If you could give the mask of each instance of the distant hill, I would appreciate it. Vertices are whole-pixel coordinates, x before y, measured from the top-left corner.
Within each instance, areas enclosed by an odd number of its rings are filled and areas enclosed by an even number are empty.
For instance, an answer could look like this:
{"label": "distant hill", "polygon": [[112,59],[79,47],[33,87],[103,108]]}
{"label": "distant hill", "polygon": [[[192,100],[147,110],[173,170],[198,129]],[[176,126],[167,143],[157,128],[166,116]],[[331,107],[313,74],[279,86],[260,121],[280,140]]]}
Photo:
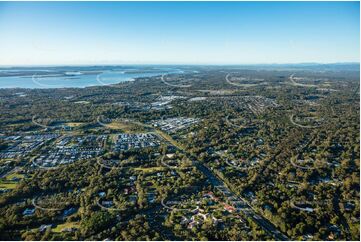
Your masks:
{"label": "distant hill", "polygon": [[234,68],[234,67],[251,69],[278,70],[303,70],[324,71],[360,71],[360,63],[354,62],[349,62],[347,63],[329,63],[325,64],[321,63],[309,63],[287,64],[264,64],[242,65],[231,65],[228,67]]}

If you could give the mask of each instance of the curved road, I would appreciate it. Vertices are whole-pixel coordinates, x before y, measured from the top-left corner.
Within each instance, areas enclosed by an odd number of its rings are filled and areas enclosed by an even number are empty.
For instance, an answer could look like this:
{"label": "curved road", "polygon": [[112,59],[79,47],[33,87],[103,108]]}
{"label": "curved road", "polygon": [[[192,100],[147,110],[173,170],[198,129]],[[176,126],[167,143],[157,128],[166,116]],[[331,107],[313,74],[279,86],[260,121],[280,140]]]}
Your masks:
{"label": "curved road", "polygon": [[[219,178],[207,167],[199,162],[196,161],[190,158],[195,158],[179,145],[178,146],[176,141],[172,140],[175,145],[181,151],[188,157],[188,159],[192,160],[195,167],[207,177],[213,187],[218,188],[231,203],[238,211],[243,213],[244,215],[252,220],[262,228],[266,232],[277,240],[284,241],[289,240],[289,238],[277,229],[275,225],[274,225],[269,221],[261,215],[257,213],[253,207],[249,204],[247,202],[244,198],[238,196],[228,188],[224,182]],[[155,131],[159,131],[153,127],[152,127]],[[149,126],[144,124],[143,124],[145,126]]]}
{"label": "curved road", "polygon": [[172,87],[187,88],[188,88],[192,86],[191,84],[187,85],[179,85],[168,83],[164,78],[165,74],[164,73],[161,77],[161,81],[165,84]]}

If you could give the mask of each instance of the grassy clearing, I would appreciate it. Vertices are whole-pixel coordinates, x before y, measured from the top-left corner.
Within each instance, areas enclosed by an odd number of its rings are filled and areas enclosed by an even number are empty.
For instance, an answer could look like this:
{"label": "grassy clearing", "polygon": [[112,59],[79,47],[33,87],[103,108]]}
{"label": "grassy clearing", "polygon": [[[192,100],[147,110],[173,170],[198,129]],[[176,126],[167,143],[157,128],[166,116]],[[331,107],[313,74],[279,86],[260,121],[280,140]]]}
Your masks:
{"label": "grassy clearing", "polygon": [[185,150],[184,146],[180,144],[176,141],[169,135],[159,130],[155,130],[156,133],[169,142],[174,146],[181,150]]}
{"label": "grassy clearing", "polygon": [[18,183],[16,182],[10,182],[0,181],[0,188],[3,189],[15,189],[17,187]]}
{"label": "grassy clearing", "polygon": [[14,161],[14,159],[8,158],[2,158],[4,159],[0,159],[0,164],[3,164],[8,163],[12,161]]}
{"label": "grassy clearing", "polygon": [[5,126],[11,128],[21,127],[25,124],[23,123],[19,123],[15,124],[9,124]]}
{"label": "grassy clearing", "polygon": [[0,180],[0,188],[5,189],[15,189],[17,186],[19,182],[17,181],[12,181],[12,179],[16,178],[21,180],[25,178],[25,175],[14,172],[12,173],[7,175],[7,176]]}
{"label": "grassy clearing", "polygon": [[112,122],[108,124],[107,123],[107,128],[119,130],[121,130],[126,133],[133,133],[144,132],[144,128],[143,127],[133,123],[125,122]]}
{"label": "grassy clearing", "polygon": [[152,167],[146,168],[138,167],[133,169],[136,171],[141,171],[145,173],[152,173],[166,170],[166,168],[164,167]]}
{"label": "grassy clearing", "polygon": [[77,104],[90,104],[90,102],[88,101],[77,101],[73,103]]}
{"label": "grassy clearing", "polygon": [[7,180],[10,180],[14,178],[23,179],[25,176],[23,174],[13,173],[11,174],[10,174],[4,178]]}
{"label": "grassy clearing", "polygon": [[85,124],[86,123],[80,122],[69,122],[64,124],[70,127],[78,127]]}
{"label": "grassy clearing", "polygon": [[56,233],[61,233],[62,231],[62,230],[70,228],[79,228],[80,226],[79,222],[65,222],[67,223],[60,224],[56,226],[56,227],[51,230]]}
{"label": "grassy clearing", "polygon": [[109,128],[114,129],[118,129],[126,131],[126,130],[130,130],[132,127],[131,125],[124,123],[116,122],[112,122],[106,125]]}

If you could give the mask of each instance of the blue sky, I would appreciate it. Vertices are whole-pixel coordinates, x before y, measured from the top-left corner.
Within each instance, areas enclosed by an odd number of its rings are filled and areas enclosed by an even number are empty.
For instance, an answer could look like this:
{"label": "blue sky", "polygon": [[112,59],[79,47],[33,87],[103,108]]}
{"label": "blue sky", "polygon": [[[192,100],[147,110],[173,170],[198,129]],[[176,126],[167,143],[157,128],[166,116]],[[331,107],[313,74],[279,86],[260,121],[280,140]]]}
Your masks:
{"label": "blue sky", "polygon": [[45,65],[68,64],[230,64],[280,63],[319,62],[327,63],[359,61],[360,46],[359,2],[354,2],[0,2],[0,65]]}

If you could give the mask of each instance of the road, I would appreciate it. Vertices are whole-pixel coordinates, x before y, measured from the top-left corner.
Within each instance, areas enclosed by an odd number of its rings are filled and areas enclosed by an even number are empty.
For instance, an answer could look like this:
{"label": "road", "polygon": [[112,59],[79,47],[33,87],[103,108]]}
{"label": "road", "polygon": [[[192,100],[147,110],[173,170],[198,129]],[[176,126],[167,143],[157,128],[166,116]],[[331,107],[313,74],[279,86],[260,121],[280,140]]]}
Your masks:
{"label": "road", "polygon": [[[277,240],[284,241],[290,239],[286,235],[282,234],[274,225],[261,215],[257,214],[255,210],[248,204],[246,200],[242,198],[237,196],[236,194],[229,190],[223,181],[215,175],[213,173],[209,168],[197,161],[193,161],[193,163],[199,171],[200,171],[207,177],[209,181],[213,186],[221,191],[238,211],[243,213],[243,214],[251,219],[270,235],[274,237]],[[177,147],[190,159],[193,160],[191,155],[187,153],[185,149],[184,149],[179,145],[174,145]],[[171,139],[171,141],[167,140],[173,144],[177,144],[178,143],[169,136],[168,139]]]}
{"label": "road", "polygon": [[[266,82],[259,83],[255,84],[256,83],[235,83],[230,80],[229,79],[230,73],[228,73],[225,78],[226,82],[231,85],[239,87],[252,87],[266,84]],[[246,80],[249,81],[251,81],[251,79]],[[252,79],[255,80],[257,79]],[[260,80],[259,78],[258,80]]]}
{"label": "road", "polygon": [[309,84],[303,84],[295,82],[294,79],[293,80],[295,74],[292,74],[289,78],[292,85],[296,86],[311,87],[318,87],[317,85]]}
{"label": "road", "polygon": [[293,113],[289,118],[290,118],[290,122],[294,125],[302,128],[311,128],[309,129],[313,128],[317,128],[319,126],[304,125],[299,124],[293,121],[295,120],[293,120],[294,116]]}
{"label": "road", "polygon": [[165,74],[161,76],[161,81],[165,84],[172,87],[187,88],[191,87],[193,85],[188,84],[190,85],[180,85],[172,84],[167,82],[164,77],[165,75]]}
{"label": "road", "polygon": [[[333,206],[334,210],[339,217],[340,219],[340,221],[345,231],[345,235],[347,241],[352,240],[351,235],[349,224],[348,224],[346,219],[340,209],[340,204],[339,206],[340,200],[340,199],[339,195],[336,196],[335,195],[332,201]],[[337,187],[337,189],[336,194],[341,194],[340,187]]]}
{"label": "road", "polygon": [[261,215],[257,214],[253,208],[242,198],[237,196],[236,194],[229,190],[223,181],[215,175],[213,173],[209,168],[204,165],[199,163],[200,162],[195,162],[196,167],[205,175],[213,186],[223,193],[223,194],[238,211],[243,213],[243,214],[251,219],[270,235],[274,237],[276,240],[283,241],[289,240],[289,238],[278,230],[274,225]]}
{"label": "road", "polygon": [[18,166],[15,167],[11,169],[10,167],[10,170],[6,172],[3,173],[5,174],[0,175],[0,178],[4,178],[13,173],[15,173],[21,170],[22,168]]}
{"label": "road", "polygon": [[226,82],[231,85],[240,87],[244,87],[244,85],[236,83],[234,83],[229,80],[229,75],[231,74],[227,74],[225,78]]}

